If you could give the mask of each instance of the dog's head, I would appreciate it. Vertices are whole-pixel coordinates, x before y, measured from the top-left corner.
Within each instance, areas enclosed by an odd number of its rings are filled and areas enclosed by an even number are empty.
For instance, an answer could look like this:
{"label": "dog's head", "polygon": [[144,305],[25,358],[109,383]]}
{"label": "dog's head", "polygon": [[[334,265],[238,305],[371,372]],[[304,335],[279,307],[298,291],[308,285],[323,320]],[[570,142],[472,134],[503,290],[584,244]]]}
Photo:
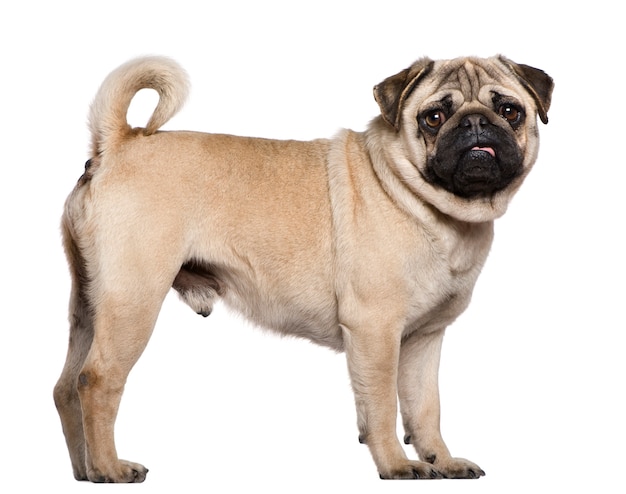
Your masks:
{"label": "dog's head", "polygon": [[486,59],[465,58],[443,61],[419,60],[407,69],[387,79],[374,88],[375,97],[381,109],[381,116],[387,125],[388,134],[395,141],[389,164],[413,193],[446,214],[465,221],[489,221],[503,214],[511,197],[519,187],[535,161],[539,142],[536,115],[546,124],[553,86],[553,80],[542,71],[529,66],[518,64],[501,56]]}

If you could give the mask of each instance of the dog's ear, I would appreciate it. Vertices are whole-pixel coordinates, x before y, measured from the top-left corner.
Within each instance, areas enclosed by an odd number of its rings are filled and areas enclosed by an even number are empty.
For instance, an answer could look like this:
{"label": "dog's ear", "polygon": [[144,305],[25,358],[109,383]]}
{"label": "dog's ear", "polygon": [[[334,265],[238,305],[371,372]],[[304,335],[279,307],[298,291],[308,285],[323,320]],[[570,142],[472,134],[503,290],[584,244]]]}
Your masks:
{"label": "dog's ear", "polygon": [[401,112],[404,102],[417,85],[432,69],[434,62],[427,58],[422,58],[406,69],[397,74],[386,79],[382,82],[374,87],[374,96],[380,108],[383,119],[398,131],[400,127]]}
{"label": "dog's ear", "polygon": [[517,77],[521,83],[532,96],[536,102],[540,119],[545,124],[549,123],[547,113],[551,103],[552,92],[554,87],[553,79],[542,70],[523,64],[518,64],[500,55],[499,60],[510,68]]}

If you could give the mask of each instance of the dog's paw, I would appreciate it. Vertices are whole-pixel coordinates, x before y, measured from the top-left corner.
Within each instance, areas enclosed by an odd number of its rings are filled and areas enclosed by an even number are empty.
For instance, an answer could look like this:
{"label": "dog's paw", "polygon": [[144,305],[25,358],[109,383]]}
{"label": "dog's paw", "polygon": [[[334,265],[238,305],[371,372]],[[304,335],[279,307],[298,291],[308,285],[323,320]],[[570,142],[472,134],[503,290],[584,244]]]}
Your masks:
{"label": "dog's paw", "polygon": [[91,482],[98,483],[140,483],[144,481],[148,472],[147,468],[140,464],[130,462],[123,460],[119,460],[117,466],[114,470],[105,473],[94,468],[88,471],[88,478]]}
{"label": "dog's paw", "polygon": [[435,462],[434,466],[445,478],[454,479],[476,479],[487,474],[483,471],[479,466],[468,460],[461,458],[450,458],[445,460]]}
{"label": "dog's paw", "polygon": [[444,477],[434,466],[424,462],[416,461],[407,461],[404,465],[395,468],[387,472],[379,472],[381,479],[440,479]]}

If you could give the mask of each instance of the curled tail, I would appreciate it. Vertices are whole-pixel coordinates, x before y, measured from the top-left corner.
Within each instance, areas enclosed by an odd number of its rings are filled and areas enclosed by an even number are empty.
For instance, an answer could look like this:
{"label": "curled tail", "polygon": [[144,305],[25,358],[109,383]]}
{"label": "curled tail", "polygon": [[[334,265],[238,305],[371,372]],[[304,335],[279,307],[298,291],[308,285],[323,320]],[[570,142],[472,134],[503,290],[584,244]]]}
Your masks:
{"label": "curled tail", "polygon": [[159,95],[159,101],[143,132],[147,135],[153,134],[181,108],[187,97],[189,86],[186,72],[174,61],[164,57],[153,56],[134,59],[122,65],[109,74],[102,84],[90,108],[89,125],[92,136],[92,157],[109,149],[130,133],[131,128],[127,121],[127,112],[134,96],[139,90],[147,88],[156,90]]}

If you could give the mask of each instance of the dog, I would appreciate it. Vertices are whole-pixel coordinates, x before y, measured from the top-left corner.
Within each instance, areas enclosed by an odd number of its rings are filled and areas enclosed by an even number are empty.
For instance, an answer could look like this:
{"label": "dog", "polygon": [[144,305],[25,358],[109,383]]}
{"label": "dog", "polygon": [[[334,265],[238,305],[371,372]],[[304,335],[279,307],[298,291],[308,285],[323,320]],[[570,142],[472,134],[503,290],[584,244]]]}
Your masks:
{"label": "dog", "polygon": [[[188,77],[179,65],[166,57],[143,57],[124,64],[106,77],[90,108],[91,157],[65,205],[61,228],[72,281],[69,312],[70,336],[67,360],[53,392],[76,479],[97,482],[143,482],[147,468],[118,458],[114,442],[114,423],[127,376],[148,342],[164,298],[172,287],[195,312],[207,317],[218,299],[260,326],[303,338],[345,353],[356,404],[359,440],[368,446],[381,479],[479,478],[485,472],[473,462],[451,456],[439,429],[440,408],[437,378],[444,329],[465,309],[492,242],[494,220],[501,216],[536,161],[539,141],[537,117],[546,124],[554,83],[544,71],[497,56],[489,58],[466,57],[449,60],[421,59],[373,88],[380,111],[363,133],[343,129],[334,138],[300,142],[178,131],[158,131],[181,108],[188,91]],[[142,88],[155,89],[160,99],[145,128],[131,128],[125,118],[132,98]],[[409,460],[396,434],[397,403],[405,430],[405,443],[413,445],[420,460]]]}

